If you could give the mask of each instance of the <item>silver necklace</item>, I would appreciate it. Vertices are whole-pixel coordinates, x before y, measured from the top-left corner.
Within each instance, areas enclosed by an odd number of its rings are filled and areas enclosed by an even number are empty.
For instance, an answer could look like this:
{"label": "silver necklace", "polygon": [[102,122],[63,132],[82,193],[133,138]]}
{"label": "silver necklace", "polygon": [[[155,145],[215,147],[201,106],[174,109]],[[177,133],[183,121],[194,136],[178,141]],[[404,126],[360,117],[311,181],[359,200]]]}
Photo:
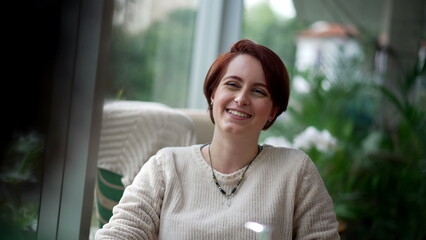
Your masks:
{"label": "silver necklace", "polygon": [[223,202],[224,207],[230,207],[231,203],[231,202],[230,198],[235,194],[239,186],[244,178],[246,173],[248,169],[252,163],[256,158],[259,154],[261,152],[262,148],[259,144],[258,146],[258,150],[256,154],[252,160],[249,163],[245,169],[243,173],[239,179],[237,183],[231,191],[230,193],[227,193],[220,185],[215,175],[213,167],[213,161],[211,155],[210,148],[211,144],[209,144],[208,149],[208,151],[210,163],[212,174],[213,180],[216,185],[221,193],[225,196],[226,199],[224,203]]}

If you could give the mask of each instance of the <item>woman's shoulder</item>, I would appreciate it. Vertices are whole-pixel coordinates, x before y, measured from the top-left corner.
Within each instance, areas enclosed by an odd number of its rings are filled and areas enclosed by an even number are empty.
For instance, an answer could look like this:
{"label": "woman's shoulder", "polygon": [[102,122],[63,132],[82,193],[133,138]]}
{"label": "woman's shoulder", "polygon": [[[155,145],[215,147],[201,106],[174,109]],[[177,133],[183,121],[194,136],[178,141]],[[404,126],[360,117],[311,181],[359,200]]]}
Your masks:
{"label": "woman's shoulder", "polygon": [[165,147],[161,149],[152,157],[154,161],[159,162],[161,162],[161,164],[165,164],[168,162],[175,162],[177,159],[180,162],[184,160],[195,156],[198,150],[200,149],[201,145],[191,145],[189,146],[183,146]]}
{"label": "woman's shoulder", "polygon": [[308,158],[310,157],[303,151],[299,149],[287,147],[278,147],[266,144],[265,145],[264,143],[263,148],[267,154],[276,156],[277,155],[283,157],[288,157],[294,159],[296,159],[303,158],[301,159]]}
{"label": "woman's shoulder", "polygon": [[269,145],[264,146],[265,153],[265,157],[269,159],[267,162],[275,168],[282,169],[291,169],[291,172],[303,172],[303,174],[307,174],[314,173],[316,174],[317,170],[316,166],[310,157],[303,151],[299,149],[284,147],[277,147]]}
{"label": "woman's shoulder", "polygon": [[154,169],[152,168],[158,169],[162,169],[162,171],[167,171],[171,169],[175,169],[177,165],[181,165],[185,163],[193,154],[195,145],[190,146],[186,146],[166,147],[162,148],[150,157],[148,161],[144,164],[143,168]]}
{"label": "woman's shoulder", "polygon": [[302,167],[308,164],[308,165],[312,163],[312,161],[310,157],[303,151],[299,149],[286,147],[277,147],[265,144],[263,147],[265,153],[264,156],[269,159],[269,161],[281,167],[283,166],[281,165],[296,167]]}
{"label": "woman's shoulder", "polygon": [[177,146],[165,147],[159,150],[156,154],[157,155],[174,155],[179,154],[177,155],[184,154],[191,154],[194,150],[196,148],[200,149],[201,145],[191,145],[189,146]]}

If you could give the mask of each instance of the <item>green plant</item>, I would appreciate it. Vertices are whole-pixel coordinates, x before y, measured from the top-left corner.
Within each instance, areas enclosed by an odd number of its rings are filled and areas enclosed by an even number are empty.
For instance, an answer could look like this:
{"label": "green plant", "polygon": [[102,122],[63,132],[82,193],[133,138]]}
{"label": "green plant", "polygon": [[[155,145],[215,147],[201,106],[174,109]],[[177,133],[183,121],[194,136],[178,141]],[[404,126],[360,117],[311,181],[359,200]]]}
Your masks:
{"label": "green plant", "polygon": [[[424,102],[421,98],[412,98],[416,83],[425,79],[425,65],[416,68],[399,82],[399,92],[392,91],[384,86],[374,83],[367,74],[359,75],[342,71],[335,79],[331,80],[320,74],[310,71],[300,73],[310,85],[310,93],[293,94],[293,101],[284,122],[278,122],[278,126],[271,131],[271,135],[281,134],[292,140],[298,133],[311,126],[321,130],[327,129],[337,140],[336,148],[328,151],[321,151],[315,148],[304,149],[316,164],[334,201],[336,213],[339,219],[346,227],[341,239],[422,239],[426,237],[426,229],[424,225],[426,217],[426,124]],[[356,65],[352,62],[352,68],[356,71]],[[387,114],[392,112],[391,118]]]}
{"label": "green plant", "polygon": [[[376,85],[376,89],[380,95],[387,109],[380,112],[385,114],[388,109],[392,114],[392,124],[387,124],[387,119],[379,118],[379,122],[376,132],[372,133],[364,142],[364,157],[354,170],[353,190],[357,190],[359,196],[352,202],[358,204],[356,218],[350,221],[353,227],[347,230],[358,239],[420,239],[426,237],[426,230],[424,226],[426,218],[426,111],[422,102],[415,100],[411,97],[415,90],[415,84],[426,72],[426,64],[414,67],[412,72],[408,74],[399,83],[398,92],[392,91],[381,85]],[[372,137],[376,139],[376,147],[367,151]]]}

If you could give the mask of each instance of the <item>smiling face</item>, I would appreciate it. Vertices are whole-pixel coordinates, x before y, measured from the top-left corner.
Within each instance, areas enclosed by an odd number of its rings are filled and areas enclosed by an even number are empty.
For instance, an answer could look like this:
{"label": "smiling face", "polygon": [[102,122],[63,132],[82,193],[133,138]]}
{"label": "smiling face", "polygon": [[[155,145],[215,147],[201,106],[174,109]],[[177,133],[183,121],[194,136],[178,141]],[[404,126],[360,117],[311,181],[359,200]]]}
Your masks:
{"label": "smiling face", "polygon": [[266,122],[274,118],[276,112],[273,107],[273,103],[270,93],[267,88],[265,77],[261,64],[257,59],[247,54],[243,54],[237,56],[230,62],[224,75],[220,81],[211,98],[213,105],[213,116],[216,123],[216,128],[221,131],[234,134],[241,133],[245,135],[253,135],[258,137]]}

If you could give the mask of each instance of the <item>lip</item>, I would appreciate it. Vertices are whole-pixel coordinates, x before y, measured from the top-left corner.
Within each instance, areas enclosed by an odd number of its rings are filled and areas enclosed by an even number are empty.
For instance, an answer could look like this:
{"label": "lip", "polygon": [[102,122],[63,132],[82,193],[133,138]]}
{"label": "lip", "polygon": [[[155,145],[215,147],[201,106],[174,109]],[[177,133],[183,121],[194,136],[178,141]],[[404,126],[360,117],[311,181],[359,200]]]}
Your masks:
{"label": "lip", "polygon": [[226,108],[225,110],[227,114],[231,117],[235,119],[242,120],[246,120],[252,118],[252,115],[246,112],[236,109],[230,108]]}

